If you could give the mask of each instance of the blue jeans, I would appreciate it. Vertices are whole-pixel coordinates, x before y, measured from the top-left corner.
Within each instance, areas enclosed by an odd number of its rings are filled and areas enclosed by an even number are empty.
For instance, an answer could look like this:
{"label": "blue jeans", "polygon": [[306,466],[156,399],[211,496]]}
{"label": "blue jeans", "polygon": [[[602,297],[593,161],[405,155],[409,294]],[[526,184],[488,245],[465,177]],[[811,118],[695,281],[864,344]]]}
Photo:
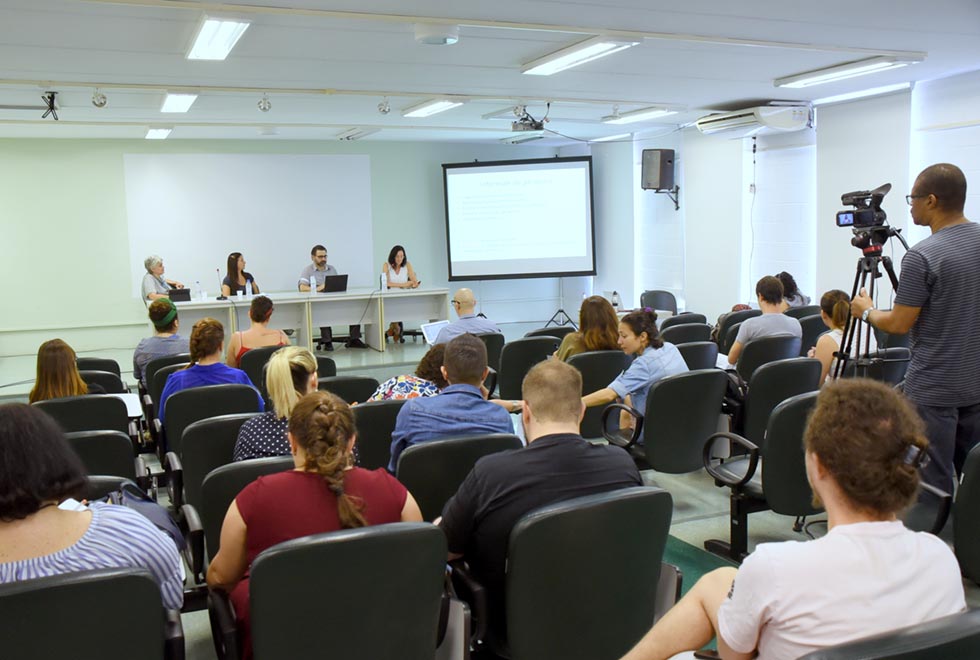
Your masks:
{"label": "blue jeans", "polygon": [[960,407],[939,407],[916,404],[917,410],[926,427],[926,435],[930,443],[928,453],[931,460],[921,471],[922,481],[953,494],[953,479],[958,478],[968,453],[980,440],[980,402],[972,405]]}

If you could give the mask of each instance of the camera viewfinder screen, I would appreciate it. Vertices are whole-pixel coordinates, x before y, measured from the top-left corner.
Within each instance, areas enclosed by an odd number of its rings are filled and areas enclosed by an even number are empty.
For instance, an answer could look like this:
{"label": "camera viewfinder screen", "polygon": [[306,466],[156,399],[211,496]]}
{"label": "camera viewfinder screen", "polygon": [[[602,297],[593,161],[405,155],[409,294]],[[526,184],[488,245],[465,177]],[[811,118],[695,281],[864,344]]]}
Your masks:
{"label": "camera viewfinder screen", "polygon": [[842,227],[854,225],[854,212],[839,212],[837,215],[837,225]]}

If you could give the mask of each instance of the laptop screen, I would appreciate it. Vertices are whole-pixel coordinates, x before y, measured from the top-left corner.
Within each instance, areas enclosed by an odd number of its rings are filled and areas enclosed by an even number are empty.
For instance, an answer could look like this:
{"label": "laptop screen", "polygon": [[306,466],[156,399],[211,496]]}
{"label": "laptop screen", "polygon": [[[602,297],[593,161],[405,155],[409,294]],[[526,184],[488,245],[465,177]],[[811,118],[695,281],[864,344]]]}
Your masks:
{"label": "laptop screen", "polygon": [[428,345],[433,345],[437,338],[442,328],[447,326],[450,322],[447,320],[443,320],[430,323],[425,323],[421,324],[420,328]]}

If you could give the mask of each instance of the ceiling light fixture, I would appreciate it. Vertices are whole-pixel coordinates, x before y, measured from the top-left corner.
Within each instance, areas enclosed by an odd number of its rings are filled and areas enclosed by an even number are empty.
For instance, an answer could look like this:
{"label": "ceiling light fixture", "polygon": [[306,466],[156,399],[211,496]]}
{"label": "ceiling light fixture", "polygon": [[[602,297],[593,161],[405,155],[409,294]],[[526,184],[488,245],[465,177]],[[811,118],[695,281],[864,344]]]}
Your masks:
{"label": "ceiling light fixture", "polygon": [[267,94],[263,94],[262,98],[258,101],[257,105],[258,109],[262,112],[268,112],[271,110],[272,104]]}
{"label": "ceiling light fixture", "polygon": [[218,19],[205,16],[199,28],[193,44],[186,55],[186,59],[199,60],[224,60],[249,26],[249,22],[236,19]]}
{"label": "ceiling light fixture", "polygon": [[824,105],[848,101],[868,97],[887,94],[910,89],[912,86],[911,81],[897,84],[884,86],[862,90],[821,98],[812,101],[811,105],[815,106]]}
{"label": "ceiling light fixture", "polygon": [[603,117],[602,122],[608,124],[627,124],[646,120],[650,120],[677,114],[677,110],[661,107],[650,107],[623,113],[618,113],[618,108],[614,109],[613,114]]}
{"label": "ceiling light fixture", "polygon": [[774,80],[773,84],[777,87],[794,88],[803,88],[847,79],[855,77],[894,69],[921,62],[925,58],[899,58],[891,56],[880,56],[816,70]]}
{"label": "ceiling light fixture", "polygon": [[609,142],[613,141],[631,139],[632,137],[632,133],[627,133],[623,134],[620,134],[595,138],[588,141],[591,142],[596,143],[599,142]]}
{"label": "ceiling light fixture", "polygon": [[638,45],[639,41],[610,38],[597,36],[574,45],[554,52],[545,56],[526,63],[521,68],[522,74],[535,75],[551,75],[595,60],[629,48]]}
{"label": "ceiling light fixture", "polygon": [[98,88],[96,88],[92,96],[91,102],[94,107],[99,108],[103,108],[107,106],[107,98],[105,94]]}
{"label": "ceiling light fixture", "polygon": [[383,101],[378,104],[377,108],[379,113],[383,115],[389,114],[391,110],[391,106],[387,96],[383,98]]}
{"label": "ceiling light fixture", "polygon": [[199,95],[190,93],[170,93],[168,92],[161,106],[160,112],[167,113],[186,113],[197,99]]}
{"label": "ceiling light fixture", "polygon": [[173,129],[168,127],[161,127],[157,128],[149,128],[145,136],[145,139],[152,140],[161,140],[166,139],[171,133]]}
{"label": "ceiling light fixture", "polygon": [[402,112],[403,117],[410,118],[418,118],[427,117],[461,106],[465,101],[448,99],[443,98],[428,100],[405,109]]}
{"label": "ceiling light fixture", "polygon": [[381,129],[369,129],[354,127],[341,133],[336,136],[340,141],[351,141],[358,140],[378,132]]}

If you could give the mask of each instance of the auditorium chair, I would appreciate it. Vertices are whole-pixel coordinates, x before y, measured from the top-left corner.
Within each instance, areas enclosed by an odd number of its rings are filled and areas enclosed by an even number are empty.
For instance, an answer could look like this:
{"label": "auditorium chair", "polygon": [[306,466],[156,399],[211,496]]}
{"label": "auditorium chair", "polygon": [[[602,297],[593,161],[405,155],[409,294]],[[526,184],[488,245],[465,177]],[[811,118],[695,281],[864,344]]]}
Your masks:
{"label": "auditorium chair", "polygon": [[76,357],[76,366],[79,371],[104,371],[112,373],[117,376],[121,376],[121,371],[120,366],[116,360],[110,358],[90,357]]}
{"label": "auditorium chair", "polygon": [[129,419],[126,404],[119,398],[109,395],[81,395],[45,400],[32,404],[50,416],[64,432],[93,431],[107,430],[125,433],[130,438],[134,452],[139,449],[137,424]]}
{"label": "auditorium chair", "polygon": [[[138,381],[138,386],[145,418],[152,433],[152,419],[156,417],[152,392],[155,375],[159,369],[175,364],[187,365],[190,361],[190,355],[185,353],[165,356],[151,360],[143,369],[143,378]],[[157,399],[162,389],[162,384],[160,389],[157,393]]]}
{"label": "auditorium chair", "polygon": [[820,316],[821,309],[819,305],[804,305],[806,306],[792,307],[788,308],[784,313],[785,315],[799,319],[814,315]]}
{"label": "auditorium chair", "polygon": [[545,336],[558,338],[560,341],[567,335],[577,331],[575,324],[569,323],[564,325],[549,326],[529,331],[524,336],[524,338]]}
{"label": "auditorium chair", "polygon": [[800,356],[805,357],[810,349],[815,347],[821,335],[829,331],[821,316],[818,314],[804,317],[798,319],[802,329]]}
{"label": "auditorium chair", "polygon": [[[619,350],[608,350],[604,351],[594,351],[577,354],[570,357],[567,363],[580,371],[582,376],[583,385],[582,389],[583,395],[605,388],[611,383],[629,366],[631,359],[627,354]],[[594,406],[587,409],[580,425],[580,434],[587,439],[603,437],[602,406]]]}
{"label": "auditorium chair", "polygon": [[953,529],[954,551],[959,562],[963,575],[975,583],[980,584],[980,445],[976,445],[969,453],[963,465],[961,480],[957,490],[953,507]]}
{"label": "auditorium chair", "polygon": [[505,341],[504,335],[500,333],[482,333],[474,335],[484,342],[487,350],[487,362],[489,367],[499,371],[500,361],[500,357]]}
{"label": "auditorium chair", "polygon": [[78,431],[64,434],[68,443],[81,460],[88,474],[97,475],[109,475],[134,479],[143,490],[150,490],[149,471],[142,456],[138,455],[134,456],[134,447],[129,437],[124,433],[117,431]]}
{"label": "auditorium chair", "polygon": [[130,392],[128,388],[123,382],[119,375],[108,371],[84,370],[80,370],[79,374],[83,381],[88,385],[96,384],[102,388],[107,394],[124,393]]}
{"label": "auditorium chair", "polygon": [[732,430],[757,445],[761,445],[770,415],[775,407],[784,400],[794,395],[819,391],[821,367],[820,362],[814,358],[792,358],[764,364],[756,369],[748,382],[746,393],[739,412],[734,415]]}
{"label": "auditorium chair", "polygon": [[[759,316],[763,313],[757,309],[748,309],[729,313],[722,319],[717,337],[721,354],[726,354],[730,348],[731,344],[726,343],[728,339],[730,328],[735,325],[749,318]],[[734,343],[734,336],[732,336],[732,343]]]}
{"label": "auditorium chair", "polygon": [[736,372],[743,381],[748,383],[756,369],[764,364],[785,359],[798,358],[800,353],[801,338],[787,335],[758,337],[749,341],[743,346],[735,367]]}
{"label": "auditorium chair", "polygon": [[365,376],[334,376],[318,379],[318,390],[323,391],[328,391],[334,394],[349,404],[366,402],[375,392],[380,384],[375,378]]}
{"label": "auditorium chair", "polygon": [[663,290],[648,290],[641,293],[640,304],[640,308],[649,308],[652,310],[661,310],[670,311],[672,315],[677,315],[677,307],[675,295],[669,291]]}
{"label": "auditorium chair", "polygon": [[393,399],[381,401],[371,401],[352,407],[356,427],[357,437],[354,450],[358,466],[370,470],[387,467],[390,461],[390,451],[393,432],[399,411],[405,403],[406,399]]}
{"label": "auditorium chair", "polygon": [[704,341],[700,342],[694,342],[678,345],[677,347],[690,370],[706,369],[715,368],[717,363],[717,357],[719,352],[717,343],[710,341]]}
{"label": "auditorium chair", "polygon": [[694,323],[687,323],[671,326],[661,331],[661,336],[665,342],[677,345],[695,342],[709,341],[711,333],[712,327],[705,323],[698,324]]}
{"label": "auditorium chair", "polygon": [[147,417],[150,433],[157,446],[157,453],[161,453],[163,445],[162,423],[159,419],[159,405],[162,393],[170,374],[188,367],[190,362],[173,362],[161,366],[154,371],[152,378],[149,382],[148,394],[150,413]]}
{"label": "auditorium chair", "polygon": [[889,348],[881,348],[868,354],[866,359],[871,362],[866,365],[858,365],[856,360],[848,360],[843,370],[842,377],[848,378],[853,377],[871,378],[894,386],[900,384],[904,380],[911,356],[909,349],[902,347],[893,347]]}
{"label": "auditorium chair", "polygon": [[660,327],[661,331],[673,326],[687,324],[707,323],[706,315],[689,312],[683,312],[681,313],[664,319]]}
{"label": "auditorium chair", "polygon": [[316,356],[318,378],[332,377],[337,375],[336,363],[332,358],[321,356]]}
{"label": "auditorium chair", "polygon": [[910,348],[910,339],[908,334],[891,334],[874,327],[878,348],[890,348],[897,347]]}
{"label": "auditorium chair", "polygon": [[522,385],[524,377],[534,365],[545,360],[557,351],[560,342],[557,338],[548,336],[522,338],[504,344],[499,357],[498,382],[499,395],[501,399],[517,400],[522,399]]}
{"label": "auditorium chair", "polygon": [[265,369],[267,364],[273,353],[279,350],[282,346],[267,346],[258,348],[251,349],[242,356],[239,367],[242,370],[246,373],[254,386],[259,390],[267,406],[270,406],[270,399],[265,383]]}

